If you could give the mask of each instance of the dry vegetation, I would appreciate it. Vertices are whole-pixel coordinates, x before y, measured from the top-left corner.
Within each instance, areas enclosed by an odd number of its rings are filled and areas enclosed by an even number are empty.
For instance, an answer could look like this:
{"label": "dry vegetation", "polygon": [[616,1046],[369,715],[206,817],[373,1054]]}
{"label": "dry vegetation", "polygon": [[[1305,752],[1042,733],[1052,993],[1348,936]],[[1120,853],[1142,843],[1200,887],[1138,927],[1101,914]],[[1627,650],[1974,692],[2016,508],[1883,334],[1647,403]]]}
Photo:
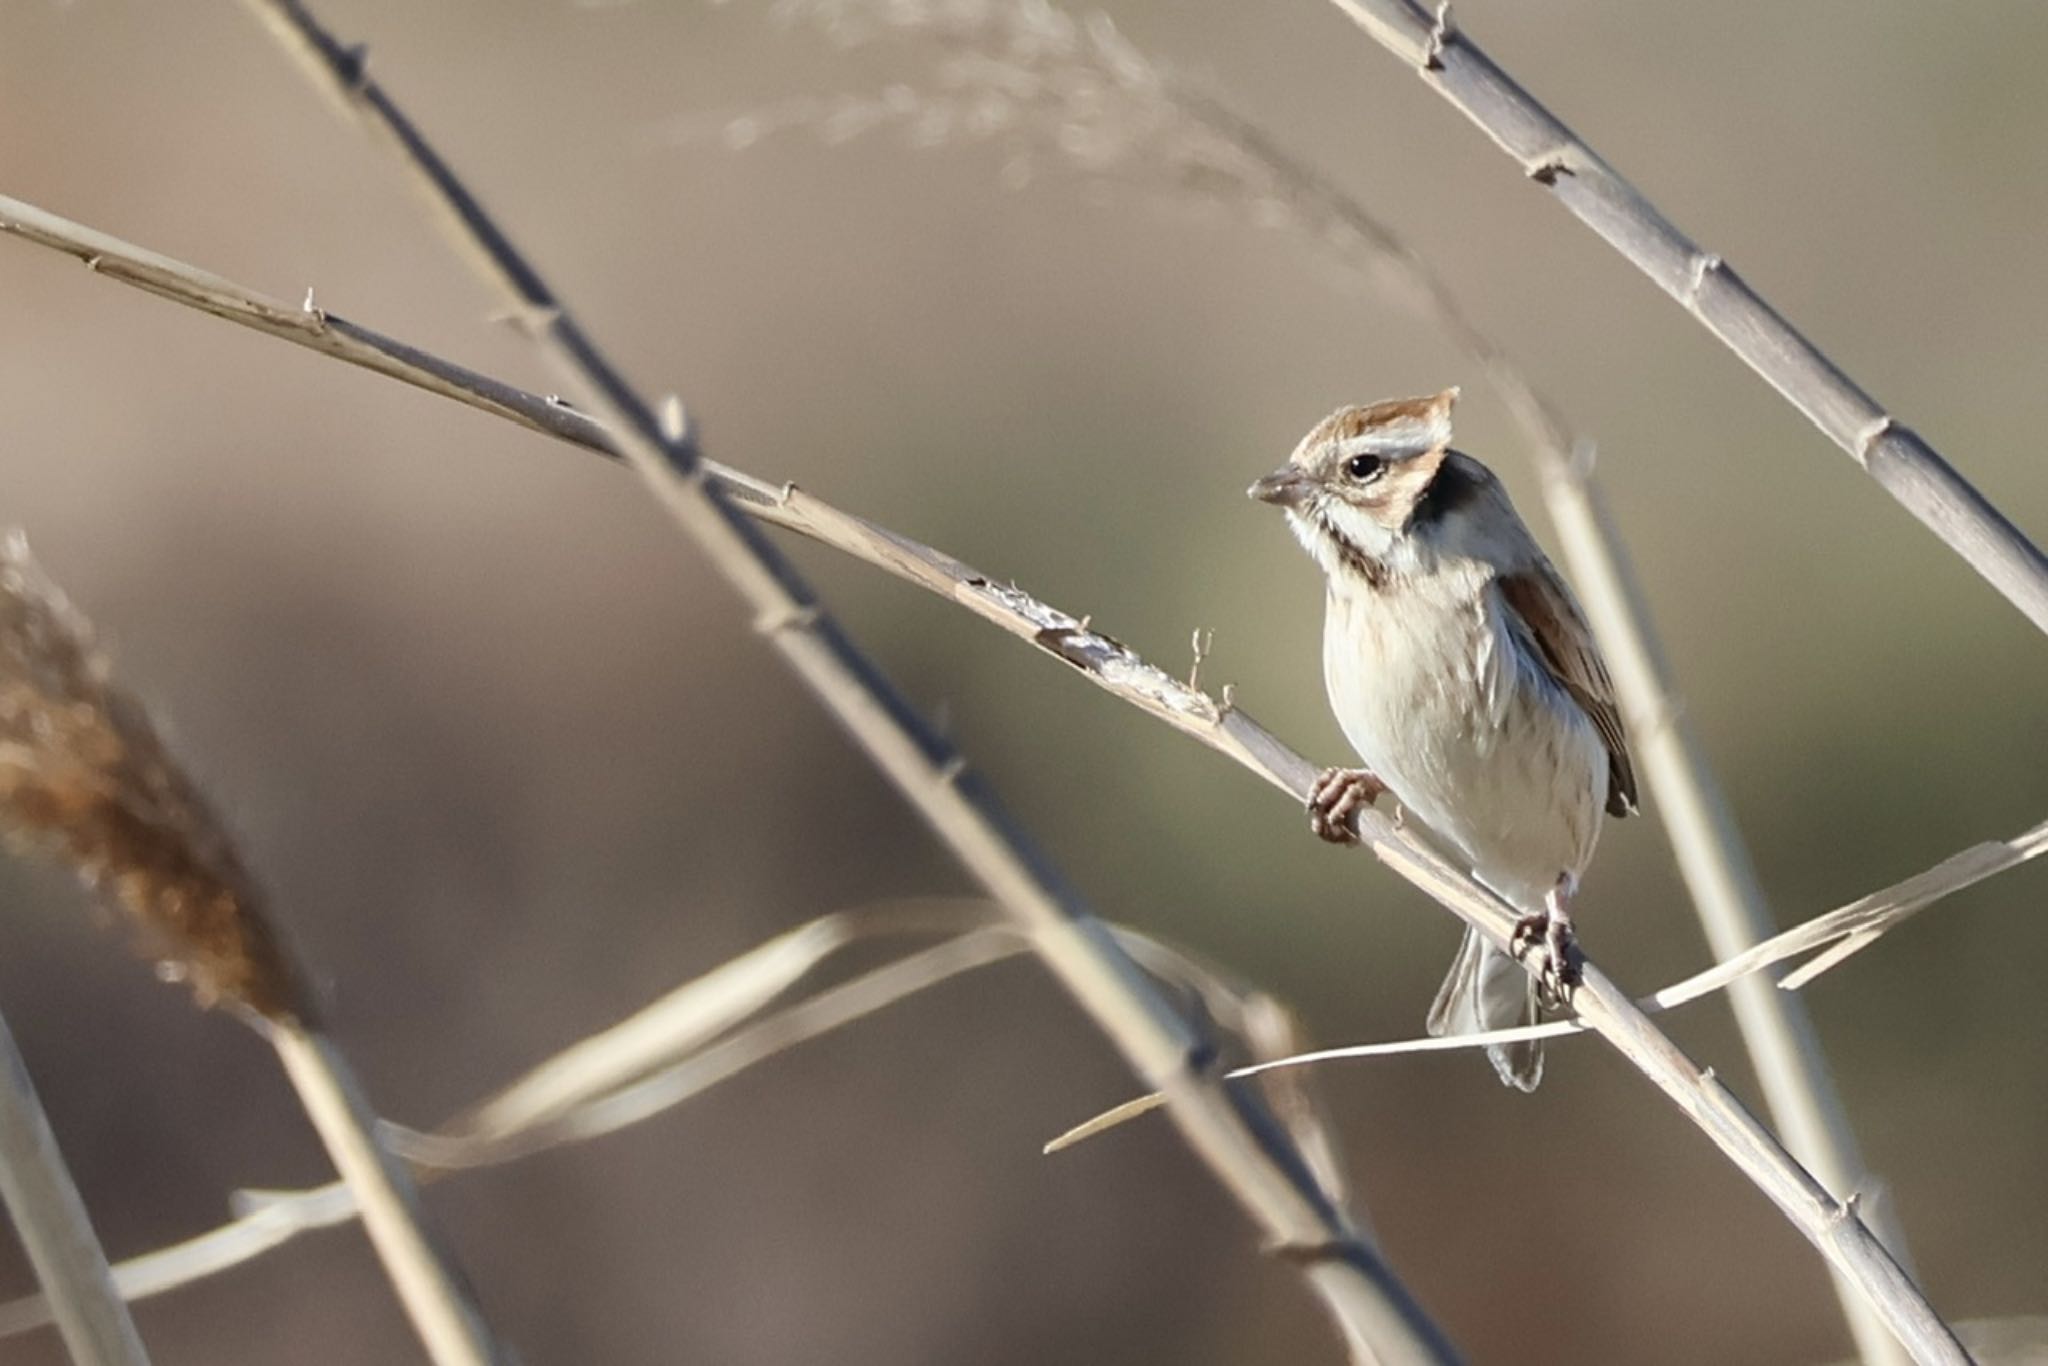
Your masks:
{"label": "dry vegetation", "polygon": [[[929,546],[790,486],[710,462],[676,400],[655,401],[628,382],[449,168],[364,59],[291,0],[250,3],[326,92],[395,151],[562,379],[569,400],[522,391],[306,303],[294,307],[14,200],[0,201],[0,231],[77,257],[101,273],[624,461],[749,609],[759,632],[981,885],[987,900],[838,912],[783,933],[548,1060],[430,1134],[377,1123],[316,1011],[237,847],[138,704],[115,686],[90,629],[14,538],[0,561],[0,820],[17,846],[67,865],[144,929],[150,951],[210,1003],[232,1004],[277,1046],[346,1182],[260,1200],[229,1226],[113,1268],[122,1297],[133,1300],[212,1276],[360,1211],[430,1354],[441,1363],[507,1359],[413,1194],[407,1165],[433,1175],[507,1162],[632,1126],[792,1048],[967,971],[1028,951],[1066,988],[1154,1094],[1115,1119],[1163,1102],[1192,1151],[1262,1230],[1269,1251],[1302,1271],[1358,1360],[1444,1362],[1461,1356],[1346,1202],[1342,1139],[1303,1084],[1298,1024],[1273,998],[1154,936],[1098,922],[964,758],[870,659],[761,524],[785,527],[962,606],[1298,799],[1315,769],[1238,704],[1155,666],[1095,625]],[[1639,589],[1592,478],[1591,452],[1399,233],[1274,138],[1132,46],[1106,19],[1078,20],[1041,3],[804,3],[781,12],[846,44],[906,36],[939,54],[928,78],[865,96],[803,99],[666,130],[742,148],[785,128],[816,130],[833,142],[892,126],[920,145],[998,142],[1014,185],[1052,169],[1229,206],[1400,298],[1455,345],[1519,420],[1571,563],[1613,656],[1668,834],[1724,963],[1638,1004],[1590,960],[1570,1018],[1544,1032],[1597,1031],[1669,1098],[1828,1260],[1863,1360],[1970,1361],[1908,1271],[1900,1229],[1863,1207],[1870,1186],[1808,1019],[1786,996],[1939,899],[2048,849],[2048,824],[1984,844],[1774,938],[1748,853],[1676,707]],[[1878,408],[1712,256],[1694,247],[1591,152],[1497,72],[1446,16],[1394,1],[1343,6],[1612,242],[1620,245],[2023,611],[2048,624],[2048,568],[2037,550],[1925,443]],[[37,1258],[49,1297],[0,1308],[0,1330],[20,1332],[54,1317],[79,1360],[141,1360],[100,1261],[81,1268]],[[1650,1014],[1728,987],[1787,1152],[1719,1076],[1660,1033]],[[1515,917],[1409,830],[1367,811],[1358,826],[1380,861],[1499,943]],[[73,1244],[93,1243],[73,1199],[13,1209],[23,1227],[46,1218]],[[889,943],[885,962],[822,988],[812,974],[844,949]],[[61,1178],[54,1150],[0,1143],[0,1162],[36,1163]],[[1479,1046],[1479,1038],[1395,1044],[1350,1055]],[[1764,970],[1806,954],[1807,965],[1773,985]]]}

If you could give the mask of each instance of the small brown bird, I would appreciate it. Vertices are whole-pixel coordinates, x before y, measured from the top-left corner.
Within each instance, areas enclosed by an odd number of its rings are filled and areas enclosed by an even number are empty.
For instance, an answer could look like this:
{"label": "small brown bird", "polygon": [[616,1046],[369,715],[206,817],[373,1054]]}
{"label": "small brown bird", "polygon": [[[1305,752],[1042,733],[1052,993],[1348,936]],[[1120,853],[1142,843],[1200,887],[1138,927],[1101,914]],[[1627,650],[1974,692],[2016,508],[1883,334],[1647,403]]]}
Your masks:
{"label": "small brown bird", "polygon": [[[1568,971],[1569,903],[1596,847],[1603,811],[1621,818],[1636,811],[1636,785],[1612,684],[1579,606],[1489,469],[1450,447],[1454,388],[1434,396],[1339,409],[1308,433],[1285,466],[1251,485],[1250,497],[1284,508],[1294,532],[1327,577],[1324,677],[1335,715],[1366,768],[1327,770],[1310,796],[1311,827],[1326,840],[1354,841],[1351,814],[1387,790],[1467,859],[1475,877],[1524,915],[1523,933],[1541,945],[1554,980]],[[1470,929],[1427,1018],[1431,1035],[1477,1032],[1535,1021],[1537,983]],[[1528,1092],[1541,1080],[1539,1042],[1489,1047],[1489,1057],[1504,1083]]]}

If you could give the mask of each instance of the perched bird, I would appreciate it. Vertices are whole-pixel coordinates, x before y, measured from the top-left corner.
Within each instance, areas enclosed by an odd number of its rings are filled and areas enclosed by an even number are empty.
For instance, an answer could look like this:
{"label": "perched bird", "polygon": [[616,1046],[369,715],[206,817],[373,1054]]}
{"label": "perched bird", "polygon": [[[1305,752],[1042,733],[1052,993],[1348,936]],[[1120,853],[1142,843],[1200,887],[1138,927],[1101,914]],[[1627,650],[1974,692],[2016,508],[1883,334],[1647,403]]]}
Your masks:
{"label": "perched bird", "polygon": [[[1636,811],[1636,784],[1612,684],[1577,602],[1516,511],[1498,478],[1476,459],[1450,448],[1453,388],[1435,396],[1340,408],[1308,433],[1285,466],[1250,486],[1249,497],[1283,508],[1298,539],[1324,571],[1327,588],[1323,675],[1335,715],[1366,768],[1325,770],[1309,798],[1311,827],[1333,843],[1357,840],[1351,816],[1385,790],[1463,855],[1476,878],[1524,915],[1517,945],[1540,946],[1553,988],[1568,974],[1569,904],[1594,850],[1604,812],[1620,817]],[[1470,928],[1427,1019],[1430,1034],[1470,1033],[1535,1022],[1537,982]],[[1490,1046],[1489,1058],[1506,1085],[1533,1091],[1542,1076],[1540,1043]]]}

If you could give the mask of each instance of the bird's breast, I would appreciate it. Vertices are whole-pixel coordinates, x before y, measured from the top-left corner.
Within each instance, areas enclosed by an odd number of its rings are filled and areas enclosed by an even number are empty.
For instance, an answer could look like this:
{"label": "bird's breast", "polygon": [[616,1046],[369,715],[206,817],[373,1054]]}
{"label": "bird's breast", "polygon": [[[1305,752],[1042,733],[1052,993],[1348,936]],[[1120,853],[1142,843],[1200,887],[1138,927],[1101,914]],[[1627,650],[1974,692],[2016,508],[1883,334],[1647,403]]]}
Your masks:
{"label": "bird's breast", "polygon": [[1410,810],[1467,855],[1476,871],[1517,904],[1531,909],[1561,874],[1578,874],[1590,859],[1605,798],[1605,751],[1589,719],[1524,651],[1501,615],[1502,607],[1484,583],[1453,593],[1444,582],[1410,582],[1371,592],[1330,594],[1324,641],[1325,682],[1338,721],[1360,757]]}

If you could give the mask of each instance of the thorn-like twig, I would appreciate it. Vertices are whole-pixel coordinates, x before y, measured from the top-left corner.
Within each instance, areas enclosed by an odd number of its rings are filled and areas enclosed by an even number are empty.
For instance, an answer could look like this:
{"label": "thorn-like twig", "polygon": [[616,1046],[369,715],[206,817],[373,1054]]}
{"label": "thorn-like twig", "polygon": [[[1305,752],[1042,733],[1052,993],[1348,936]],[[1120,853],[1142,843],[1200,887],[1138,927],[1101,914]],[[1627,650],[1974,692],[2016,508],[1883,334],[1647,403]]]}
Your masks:
{"label": "thorn-like twig", "polygon": [[1193,630],[1191,639],[1192,651],[1192,660],[1187,678],[1186,685],[1190,691],[1200,692],[1199,676],[1201,667],[1213,644],[1214,636],[1213,630],[1198,627]]}
{"label": "thorn-like twig", "polygon": [[1701,293],[1710,277],[1723,269],[1723,259],[1717,254],[1700,250],[1694,254],[1689,264],[1687,280],[1682,300],[1689,309],[1697,310]]}
{"label": "thorn-like twig", "polygon": [[1442,57],[1448,42],[1455,33],[1455,26],[1452,16],[1451,0],[1437,0],[1432,13],[1432,21],[1424,43],[1420,67],[1425,71],[1436,71],[1442,68]]}
{"label": "thorn-like twig", "polygon": [[681,444],[690,438],[690,421],[683,401],[679,395],[672,393],[664,397],[658,414],[662,433],[667,440]]}
{"label": "thorn-like twig", "polygon": [[1894,418],[1884,413],[1867,424],[1857,434],[1853,455],[1859,464],[1868,467],[1872,451],[1876,445],[1892,433],[1897,425]]}

